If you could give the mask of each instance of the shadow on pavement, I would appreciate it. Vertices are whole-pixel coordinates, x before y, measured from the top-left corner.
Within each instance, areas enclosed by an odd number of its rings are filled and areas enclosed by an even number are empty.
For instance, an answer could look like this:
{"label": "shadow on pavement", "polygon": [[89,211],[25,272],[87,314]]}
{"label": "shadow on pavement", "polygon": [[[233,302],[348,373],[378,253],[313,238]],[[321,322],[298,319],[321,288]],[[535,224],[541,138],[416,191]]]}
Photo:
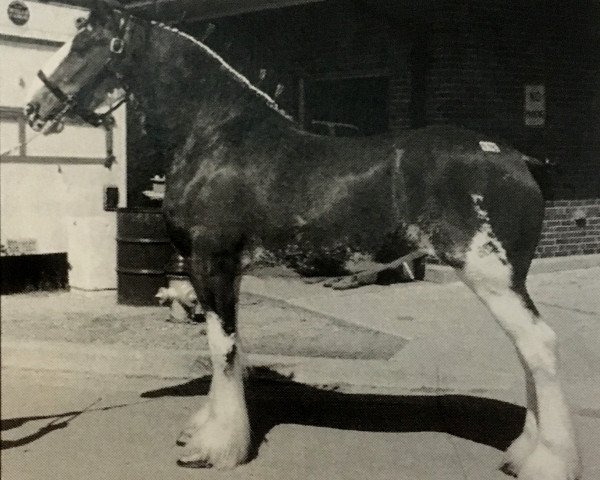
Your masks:
{"label": "shadow on pavement", "polygon": [[48,419],[52,420],[33,433],[16,439],[6,439],[2,438],[0,442],[0,450],[5,450],[26,445],[35,441],[54,431],[67,427],[71,421],[81,415],[91,411],[103,411],[126,407],[146,402],[137,402],[107,406],[99,408],[91,408],[102,399],[98,399],[86,407],[80,410],[67,412],[59,414],[38,416],[20,417],[5,419],[0,419],[0,431],[5,431],[15,429],[21,427],[29,422]]}
{"label": "shadow on pavement", "polygon": [[[2,439],[1,441],[0,450],[5,450],[26,445],[44,436],[53,431],[67,427],[70,420],[56,421],[61,417],[56,417],[53,421],[42,427],[32,434],[13,440],[8,440]],[[30,420],[26,419],[10,419],[17,421],[25,420],[22,424]],[[3,421],[2,429],[4,430],[4,423]],[[40,417],[31,417],[35,419]]]}
{"label": "shadow on pavement", "polygon": [[6,419],[0,419],[0,431],[5,431],[20,427],[31,421],[34,421],[46,419],[54,419],[58,417],[69,416],[76,412],[68,412],[68,413],[57,415],[50,415],[38,416],[22,417]]}
{"label": "shadow on pavement", "polygon": [[[354,394],[321,389],[296,382],[269,370],[267,376],[263,370],[260,378],[249,377],[247,392],[249,412],[254,435],[254,455],[270,430],[280,424],[294,424],[373,432],[422,432],[429,431],[442,432],[503,450],[521,433],[525,415],[525,408],[513,404],[497,400],[464,395],[446,395],[426,396]],[[182,384],[145,392],[141,396],[145,398],[155,398],[167,396],[184,396],[207,395],[210,384],[210,377],[203,377]]]}

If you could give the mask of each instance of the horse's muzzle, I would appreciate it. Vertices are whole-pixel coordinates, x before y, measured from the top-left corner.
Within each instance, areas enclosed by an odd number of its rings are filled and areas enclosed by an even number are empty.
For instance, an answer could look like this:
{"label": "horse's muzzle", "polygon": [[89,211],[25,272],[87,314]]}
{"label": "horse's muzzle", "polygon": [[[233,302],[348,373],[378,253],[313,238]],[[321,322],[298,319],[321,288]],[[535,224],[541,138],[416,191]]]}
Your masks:
{"label": "horse's muzzle", "polygon": [[43,128],[46,122],[40,118],[38,113],[39,109],[39,105],[36,103],[28,103],[24,108],[23,112],[25,116],[30,127],[35,131],[41,131]]}
{"label": "horse's muzzle", "polygon": [[24,114],[30,127],[37,132],[43,131],[44,134],[59,133],[63,130],[64,124],[61,119],[49,120],[43,120],[39,115],[39,104],[31,102],[24,107]]}
{"label": "horse's muzzle", "polygon": [[39,110],[39,105],[34,103],[28,103],[24,108],[24,115],[27,117],[35,113]]}

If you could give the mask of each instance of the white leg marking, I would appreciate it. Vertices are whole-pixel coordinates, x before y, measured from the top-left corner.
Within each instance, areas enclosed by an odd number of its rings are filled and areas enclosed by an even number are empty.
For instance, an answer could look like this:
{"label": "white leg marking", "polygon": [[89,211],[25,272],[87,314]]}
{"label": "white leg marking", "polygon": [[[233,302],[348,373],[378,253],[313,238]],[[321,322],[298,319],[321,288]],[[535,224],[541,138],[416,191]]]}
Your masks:
{"label": "white leg marking", "polygon": [[520,436],[515,439],[507,449],[504,454],[501,468],[505,473],[516,476],[520,471],[528,457],[536,447],[538,440],[537,402],[534,379],[523,359],[522,362],[526,377],[527,408],[523,431]]}
{"label": "white leg marking", "polygon": [[196,467],[232,468],[246,461],[248,457],[250,444],[250,429],[243,384],[243,366],[240,360],[239,344],[235,333],[228,334],[223,330],[220,318],[213,312],[208,312],[206,316],[207,324],[207,333],[213,367],[213,374],[208,402],[192,419],[190,426],[183,432],[189,452],[179,459],[182,465]]}
{"label": "white leg marking", "polygon": [[182,431],[179,436],[176,443],[181,446],[187,445],[190,440],[194,435],[208,420],[210,416],[211,411],[210,406],[210,392],[206,403],[192,416],[188,422],[186,427]]}
{"label": "white leg marking", "polygon": [[519,478],[529,480],[574,480],[579,478],[581,468],[569,411],[563,394],[558,375],[557,338],[553,330],[525,306],[522,298],[511,289],[511,268],[508,263],[505,250],[492,231],[487,213],[480,206],[481,196],[473,195],[475,210],[482,223],[481,229],[474,237],[467,253],[464,269],[459,273],[465,282],[487,306],[516,346],[524,364],[528,382],[528,412],[524,432],[510,448],[508,454],[514,462],[511,467],[520,468]]}

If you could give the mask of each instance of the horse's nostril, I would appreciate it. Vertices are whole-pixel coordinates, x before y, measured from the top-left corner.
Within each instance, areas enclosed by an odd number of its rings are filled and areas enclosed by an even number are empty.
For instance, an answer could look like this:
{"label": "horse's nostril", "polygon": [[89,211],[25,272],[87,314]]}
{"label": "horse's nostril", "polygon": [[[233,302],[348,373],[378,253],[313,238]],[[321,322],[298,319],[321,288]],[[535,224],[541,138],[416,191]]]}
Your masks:
{"label": "horse's nostril", "polygon": [[24,114],[27,116],[29,116],[37,111],[37,105],[32,103],[28,103],[24,108]]}
{"label": "horse's nostril", "polygon": [[35,119],[34,121],[30,122],[30,124],[34,131],[41,131],[43,128],[45,124],[46,123],[42,120],[40,119]]}

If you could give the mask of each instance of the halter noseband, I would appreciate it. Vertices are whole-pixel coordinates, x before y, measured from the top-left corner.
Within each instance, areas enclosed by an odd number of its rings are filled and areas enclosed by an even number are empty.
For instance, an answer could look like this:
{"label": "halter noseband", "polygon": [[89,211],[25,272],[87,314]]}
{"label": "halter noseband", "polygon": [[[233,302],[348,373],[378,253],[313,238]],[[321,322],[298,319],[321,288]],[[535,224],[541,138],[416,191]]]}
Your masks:
{"label": "halter noseband", "polygon": [[57,119],[63,114],[68,111],[72,111],[84,121],[89,124],[95,127],[102,125],[109,126],[114,122],[109,116],[127,100],[127,94],[122,98],[107,111],[101,114],[81,108],[78,100],[82,92],[91,84],[98,82],[103,72],[109,70],[122,57],[125,47],[125,36],[129,30],[129,19],[122,17],[120,23],[119,36],[113,37],[110,42],[109,46],[111,54],[109,58],[96,75],[80,88],[79,92],[73,95],[66,94],[58,85],[50,80],[42,70],[38,71],[37,76],[53,95],[63,104],[63,108]]}

